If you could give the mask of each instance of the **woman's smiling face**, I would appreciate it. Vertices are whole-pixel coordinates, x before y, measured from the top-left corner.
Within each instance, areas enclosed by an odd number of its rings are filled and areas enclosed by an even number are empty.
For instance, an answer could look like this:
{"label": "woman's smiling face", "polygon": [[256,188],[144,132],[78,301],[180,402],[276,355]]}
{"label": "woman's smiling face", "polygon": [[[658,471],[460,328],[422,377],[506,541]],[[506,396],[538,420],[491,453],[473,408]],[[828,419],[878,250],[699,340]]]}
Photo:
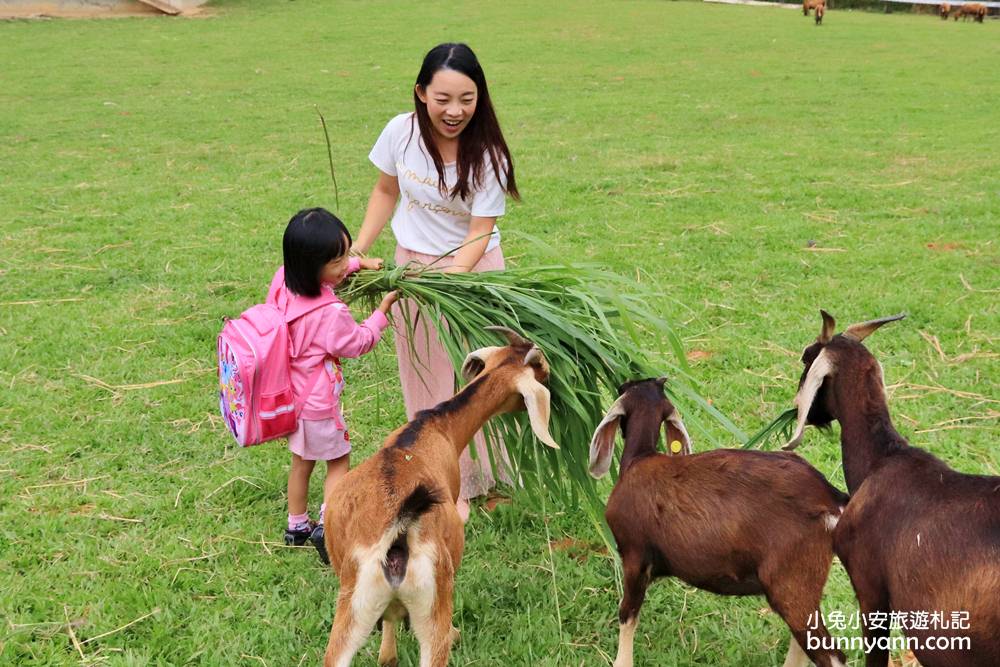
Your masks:
{"label": "woman's smiling face", "polygon": [[457,138],[469,123],[476,110],[478,90],[474,81],[464,74],[451,69],[441,69],[435,73],[426,89],[418,85],[415,90],[419,98],[426,106],[433,130],[441,138],[448,140]]}

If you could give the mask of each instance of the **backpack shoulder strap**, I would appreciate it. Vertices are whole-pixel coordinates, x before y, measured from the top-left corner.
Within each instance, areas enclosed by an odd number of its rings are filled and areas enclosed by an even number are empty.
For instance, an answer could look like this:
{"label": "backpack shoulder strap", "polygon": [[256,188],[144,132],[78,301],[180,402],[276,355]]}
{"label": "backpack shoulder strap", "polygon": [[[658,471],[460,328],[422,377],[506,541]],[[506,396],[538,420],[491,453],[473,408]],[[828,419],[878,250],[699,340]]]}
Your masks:
{"label": "backpack shoulder strap", "polygon": [[325,371],[326,358],[324,358],[310,376],[301,395],[296,397],[294,401],[296,418],[298,419],[304,409],[306,403],[320,377]]}

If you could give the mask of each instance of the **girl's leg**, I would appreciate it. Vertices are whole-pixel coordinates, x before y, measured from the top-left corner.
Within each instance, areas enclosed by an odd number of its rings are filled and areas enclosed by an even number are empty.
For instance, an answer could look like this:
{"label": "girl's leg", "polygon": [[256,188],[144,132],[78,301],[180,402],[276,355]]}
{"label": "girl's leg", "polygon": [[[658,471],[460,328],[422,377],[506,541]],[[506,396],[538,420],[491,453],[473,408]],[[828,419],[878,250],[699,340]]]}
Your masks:
{"label": "girl's leg", "polygon": [[339,458],[327,461],[327,469],[324,484],[323,503],[321,510],[320,522],[322,523],[322,517],[325,510],[326,502],[334,483],[346,475],[349,469],[349,453]]}
{"label": "girl's leg", "polygon": [[307,513],[307,499],[309,479],[315,465],[315,461],[302,459],[298,454],[292,453],[292,460],[289,474],[287,491],[288,499],[288,515],[300,515]]}
{"label": "girl's leg", "polygon": [[329,496],[334,483],[346,475],[349,469],[349,453],[338,458],[327,461],[327,470],[324,484],[323,503],[320,510],[319,523],[312,532],[309,538],[315,547],[322,562],[328,565],[330,564],[329,553],[326,547],[324,520],[326,505],[326,500]]}

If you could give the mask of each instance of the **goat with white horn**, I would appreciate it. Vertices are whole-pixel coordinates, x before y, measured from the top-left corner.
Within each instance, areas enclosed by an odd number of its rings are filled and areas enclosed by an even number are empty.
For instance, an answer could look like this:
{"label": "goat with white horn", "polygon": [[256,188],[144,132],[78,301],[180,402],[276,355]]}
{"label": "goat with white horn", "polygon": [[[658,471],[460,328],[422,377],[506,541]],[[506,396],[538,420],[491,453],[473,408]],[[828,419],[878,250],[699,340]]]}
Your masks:
{"label": "goat with white horn", "polygon": [[[834,533],[834,549],[849,574],[864,617],[892,612],[938,614],[949,620],[946,628],[923,623],[904,628],[905,634],[920,644],[912,651],[924,667],[995,667],[1000,664],[1000,477],[959,473],[925,450],[910,445],[893,427],[887,405],[882,367],[861,342],[881,326],[903,318],[902,314],[853,325],[834,336],[835,322],[829,314],[822,310],[823,325],[819,339],[802,352],[803,370],[795,402],[798,410],[797,430],[787,447],[799,445],[806,425],[826,426],[838,420],[844,473],[851,499]],[[866,667],[886,667],[889,657],[885,642],[889,634],[888,625],[866,624],[861,628],[868,644],[875,646],[866,656]]]}

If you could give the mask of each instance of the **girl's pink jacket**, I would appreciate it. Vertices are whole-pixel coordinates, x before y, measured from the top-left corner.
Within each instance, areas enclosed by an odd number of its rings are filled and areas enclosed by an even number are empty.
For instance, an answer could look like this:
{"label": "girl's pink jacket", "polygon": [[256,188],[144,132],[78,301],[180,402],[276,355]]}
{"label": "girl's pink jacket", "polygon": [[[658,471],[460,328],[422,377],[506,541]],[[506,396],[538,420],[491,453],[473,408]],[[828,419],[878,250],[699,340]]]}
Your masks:
{"label": "girl's pink jacket", "polygon": [[[386,316],[378,309],[360,325],[356,322],[345,304],[334,295],[331,302],[289,323],[291,380],[297,400],[315,369],[330,360],[306,400],[300,418],[310,420],[341,419],[339,397],[343,384],[339,361],[341,357],[355,358],[369,352],[380,339],[388,323]],[[310,299],[290,292],[284,283],[284,268],[280,267],[275,274],[266,300],[285,312],[294,300]],[[360,259],[350,258],[348,266],[348,274],[360,269]],[[325,283],[321,288],[333,294],[331,286]]]}

